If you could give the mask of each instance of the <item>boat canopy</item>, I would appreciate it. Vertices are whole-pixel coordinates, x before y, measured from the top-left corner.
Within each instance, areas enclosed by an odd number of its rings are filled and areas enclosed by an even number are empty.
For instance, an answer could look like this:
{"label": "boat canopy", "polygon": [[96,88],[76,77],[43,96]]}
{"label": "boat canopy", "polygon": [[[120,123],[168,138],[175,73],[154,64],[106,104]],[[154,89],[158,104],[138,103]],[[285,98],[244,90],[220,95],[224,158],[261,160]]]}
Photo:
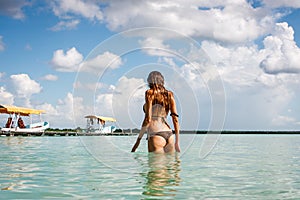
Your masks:
{"label": "boat canopy", "polygon": [[19,107],[8,105],[0,105],[0,113],[9,114],[20,114],[22,116],[29,116],[31,114],[40,114],[45,112],[44,110],[30,109],[32,108]]}
{"label": "boat canopy", "polygon": [[111,117],[98,116],[94,115],[89,115],[85,116],[85,118],[96,119],[100,119],[104,121],[107,121],[116,122],[116,119]]}

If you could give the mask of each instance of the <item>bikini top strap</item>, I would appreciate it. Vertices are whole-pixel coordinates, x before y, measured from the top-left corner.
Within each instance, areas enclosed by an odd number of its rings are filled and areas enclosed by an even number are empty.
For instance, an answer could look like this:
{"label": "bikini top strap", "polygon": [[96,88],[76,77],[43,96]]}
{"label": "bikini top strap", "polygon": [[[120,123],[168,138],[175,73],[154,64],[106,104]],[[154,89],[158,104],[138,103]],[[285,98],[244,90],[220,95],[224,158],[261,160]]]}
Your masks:
{"label": "bikini top strap", "polygon": [[162,118],[164,123],[165,123],[167,127],[171,129],[170,125],[167,123],[166,118],[162,117],[164,118]]}

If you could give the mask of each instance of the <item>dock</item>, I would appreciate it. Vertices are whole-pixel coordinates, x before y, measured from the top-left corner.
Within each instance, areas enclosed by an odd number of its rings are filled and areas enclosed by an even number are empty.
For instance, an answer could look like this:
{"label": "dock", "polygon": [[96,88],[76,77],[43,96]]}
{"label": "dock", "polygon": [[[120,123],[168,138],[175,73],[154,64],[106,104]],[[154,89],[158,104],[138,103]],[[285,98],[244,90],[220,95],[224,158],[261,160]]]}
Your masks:
{"label": "dock", "polygon": [[104,133],[91,133],[81,132],[63,131],[44,131],[46,132],[35,133],[31,133],[13,132],[1,132],[0,135],[3,137],[8,136],[6,137],[12,136],[19,137],[17,136],[24,137],[29,137],[48,136],[52,137],[59,136],[131,136],[136,135],[139,133],[127,132],[122,132]]}

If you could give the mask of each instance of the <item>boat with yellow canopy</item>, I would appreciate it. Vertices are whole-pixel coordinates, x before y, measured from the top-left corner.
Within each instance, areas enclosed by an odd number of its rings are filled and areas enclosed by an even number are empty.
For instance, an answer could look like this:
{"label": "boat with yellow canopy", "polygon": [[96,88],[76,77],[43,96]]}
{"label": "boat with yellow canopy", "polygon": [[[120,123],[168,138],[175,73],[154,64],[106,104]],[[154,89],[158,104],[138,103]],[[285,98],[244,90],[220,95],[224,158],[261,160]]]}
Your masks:
{"label": "boat with yellow canopy", "polygon": [[[44,110],[32,109],[30,108],[20,107],[9,105],[0,105],[0,113],[3,114],[8,114],[9,116],[6,123],[3,128],[1,128],[2,133],[3,132],[12,132],[12,133],[16,132],[25,133],[39,133],[44,132],[48,127],[49,129],[49,123],[41,120],[41,114],[45,112]],[[32,119],[31,115],[39,115],[40,117],[40,122],[34,123],[32,123]],[[22,116],[25,116],[30,117],[30,123],[26,125],[24,123]]]}
{"label": "boat with yellow canopy", "polygon": [[111,117],[107,117],[94,115],[88,115],[84,117],[87,119],[87,125],[86,129],[87,133],[91,133],[108,134],[112,133],[116,130],[116,126],[112,125],[107,125],[107,122],[111,123],[115,123],[116,121],[116,119]]}

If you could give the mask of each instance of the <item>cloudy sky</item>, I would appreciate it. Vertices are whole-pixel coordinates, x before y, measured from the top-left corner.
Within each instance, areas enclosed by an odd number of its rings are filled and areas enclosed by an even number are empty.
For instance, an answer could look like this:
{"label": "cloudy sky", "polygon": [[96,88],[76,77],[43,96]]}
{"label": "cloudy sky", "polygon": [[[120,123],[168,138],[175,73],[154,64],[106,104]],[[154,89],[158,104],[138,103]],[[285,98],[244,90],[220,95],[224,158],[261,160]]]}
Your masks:
{"label": "cloudy sky", "polygon": [[[0,8],[0,104],[10,104],[41,109],[47,111],[42,117],[49,122],[53,128],[85,127],[84,115],[93,114],[116,117],[119,128],[139,128],[143,117],[142,106],[144,102],[144,92],[147,87],[146,78],[151,70],[160,70],[165,77],[166,87],[175,93],[182,129],[194,130],[198,129],[253,130],[299,130],[300,126],[300,22],[300,0],[216,0],[204,1],[200,0],[174,1],[72,0],[1,0]],[[6,119],[1,115],[3,123]]]}

